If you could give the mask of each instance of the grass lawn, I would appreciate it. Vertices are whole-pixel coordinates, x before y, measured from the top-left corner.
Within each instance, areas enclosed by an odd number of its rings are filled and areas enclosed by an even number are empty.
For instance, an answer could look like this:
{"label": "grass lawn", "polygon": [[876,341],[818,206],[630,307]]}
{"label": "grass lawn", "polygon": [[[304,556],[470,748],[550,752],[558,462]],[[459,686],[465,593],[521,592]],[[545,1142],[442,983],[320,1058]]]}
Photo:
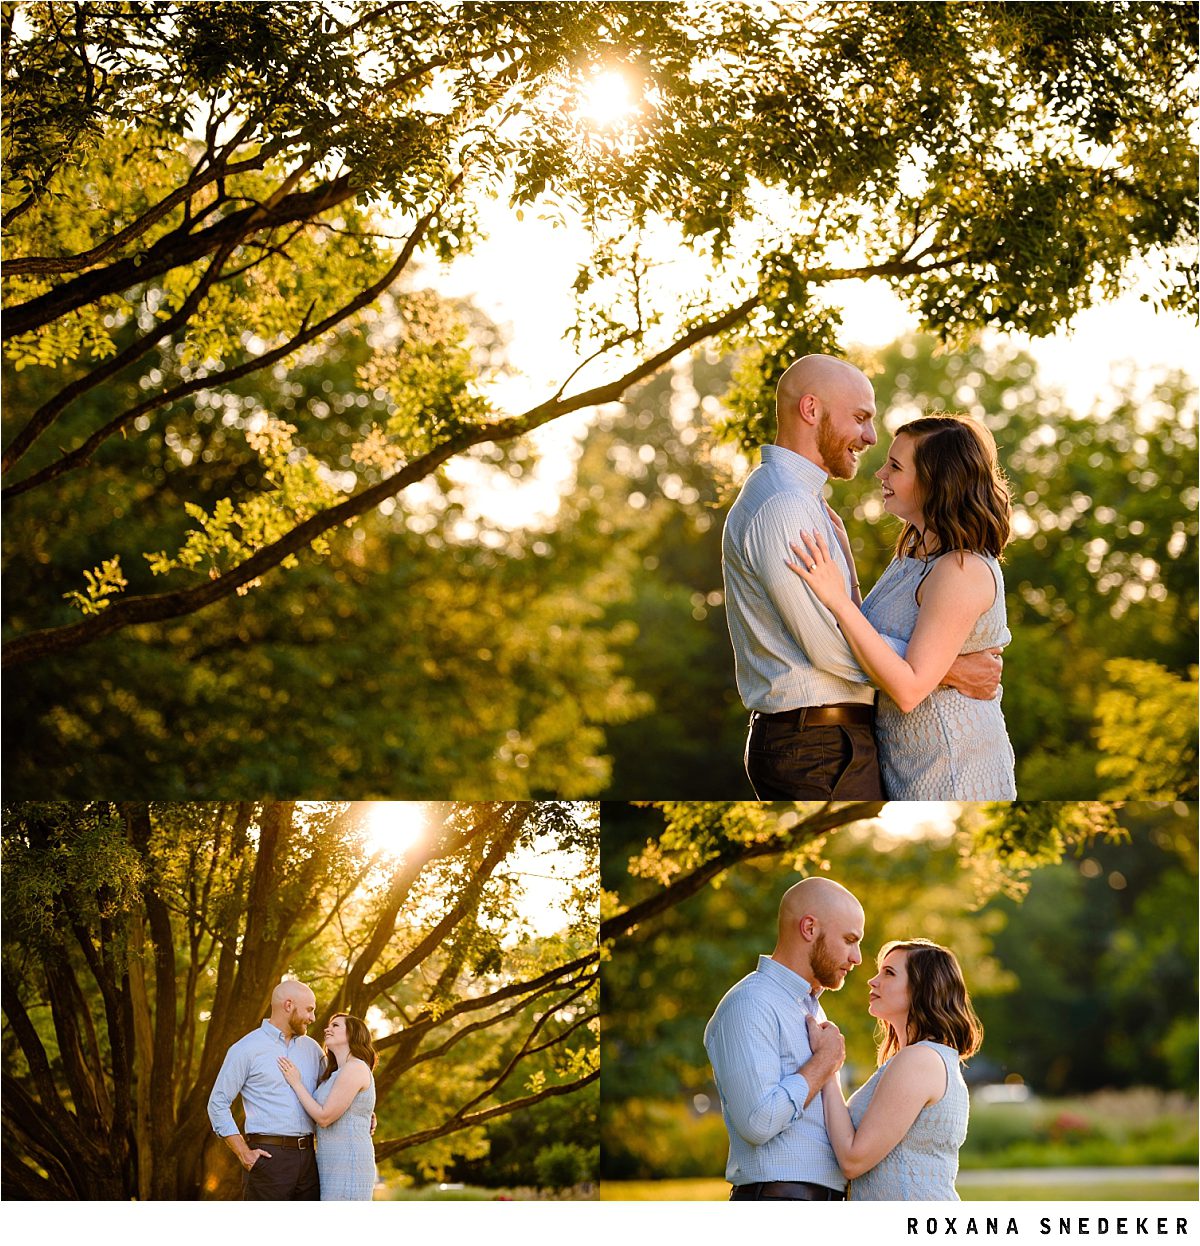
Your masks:
{"label": "grass lawn", "polygon": [[[528,1187],[491,1189],[467,1185],[455,1185],[445,1188],[434,1185],[419,1187],[407,1187],[395,1182],[376,1189],[374,1201],[531,1201],[540,1200],[563,1201],[591,1200],[597,1197],[595,1184],[557,1192],[539,1191]],[[651,1199],[658,1196],[646,1195]]]}
{"label": "grass lawn", "polygon": [[724,1180],[702,1179],[675,1179],[659,1181],[602,1181],[600,1187],[600,1200],[625,1201],[722,1201],[728,1199],[730,1187]]}
{"label": "grass lawn", "polygon": [[[1068,1169],[1063,1171],[1061,1182],[1050,1184],[1021,1182],[999,1171],[988,1174],[988,1179],[959,1188],[964,1201],[1196,1201],[1198,1194],[1198,1181],[1182,1179],[1128,1178],[1121,1169],[1113,1169],[1111,1180],[1072,1180]],[[606,1181],[601,1183],[600,1199],[612,1201],[725,1201],[730,1189],[724,1181],[705,1178],[656,1181]]]}

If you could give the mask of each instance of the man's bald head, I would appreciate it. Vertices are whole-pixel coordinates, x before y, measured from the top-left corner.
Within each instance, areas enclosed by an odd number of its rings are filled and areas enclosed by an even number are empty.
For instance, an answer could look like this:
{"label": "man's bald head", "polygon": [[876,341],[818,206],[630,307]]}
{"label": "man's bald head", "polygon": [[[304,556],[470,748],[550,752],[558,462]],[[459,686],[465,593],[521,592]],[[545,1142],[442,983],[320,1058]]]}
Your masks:
{"label": "man's bald head", "polygon": [[271,998],[271,1022],[286,1035],[304,1035],[309,1025],[314,1023],[316,1002],[314,993],[308,986],[296,980],[281,981],[273,990]]}
{"label": "man's bald head", "polygon": [[828,989],[838,989],[851,969],[861,962],[860,944],[864,934],[864,912],[860,903],[848,889],[828,878],[812,877],[800,881],[786,891],[780,902],[778,942],[774,958],[791,967],[813,985]]}
{"label": "man's bald head", "polygon": [[804,879],[796,883],[785,892],[781,900],[779,914],[781,930],[785,922],[798,922],[808,915],[824,922],[842,914],[863,914],[862,906],[848,889],[831,879],[817,876]]}
{"label": "man's bald head", "polygon": [[849,478],[855,471],[855,455],[876,442],[872,421],[876,413],[874,394],[870,381],[861,370],[844,360],[829,355],[807,355],[791,364],[779,379],[776,392],[776,444],[809,458],[834,477]]}
{"label": "man's bald head", "polygon": [[287,980],[278,983],[272,992],[271,1002],[272,1008],[284,1006],[286,1002],[311,1001],[315,1002],[315,996],[309,987],[296,980]]}
{"label": "man's bald head", "polygon": [[777,383],[776,396],[777,413],[790,413],[805,394],[812,394],[825,401],[830,401],[835,393],[850,389],[862,392],[864,384],[870,390],[870,382],[862,371],[848,362],[833,356],[815,354],[802,357],[787,368]]}

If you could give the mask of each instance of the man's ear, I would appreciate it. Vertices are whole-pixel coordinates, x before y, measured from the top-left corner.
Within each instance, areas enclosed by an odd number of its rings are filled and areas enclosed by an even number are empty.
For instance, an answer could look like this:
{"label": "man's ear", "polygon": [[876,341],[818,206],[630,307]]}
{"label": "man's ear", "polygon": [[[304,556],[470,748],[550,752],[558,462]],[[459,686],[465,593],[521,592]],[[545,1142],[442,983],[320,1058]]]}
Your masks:
{"label": "man's ear", "polygon": [[804,423],[815,426],[820,416],[820,406],[819,401],[815,395],[809,393],[801,396],[797,405],[798,414]]}
{"label": "man's ear", "polygon": [[801,936],[807,941],[814,941],[818,933],[818,924],[816,918],[811,915],[805,915],[799,921],[798,926]]}

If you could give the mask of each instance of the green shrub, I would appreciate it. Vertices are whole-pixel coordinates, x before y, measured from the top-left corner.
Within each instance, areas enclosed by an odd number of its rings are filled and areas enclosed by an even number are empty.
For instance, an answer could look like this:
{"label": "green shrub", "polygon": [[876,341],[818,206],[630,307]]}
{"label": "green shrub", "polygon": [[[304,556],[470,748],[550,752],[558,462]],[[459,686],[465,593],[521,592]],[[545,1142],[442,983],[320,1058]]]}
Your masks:
{"label": "green shrub", "polygon": [[959,1158],[962,1169],[1038,1167],[1137,1166],[1156,1164],[1196,1164],[1198,1142],[1194,1103],[1183,1097],[1144,1088],[1118,1092],[1107,1091],[1084,1097],[1061,1100],[1033,1100],[1024,1104],[972,1105],[968,1136]]}
{"label": "green shrub", "polygon": [[566,1189],[591,1178],[594,1170],[589,1152],[576,1144],[568,1142],[556,1142],[540,1150],[535,1158],[534,1165],[539,1185],[545,1189],[559,1190]]}

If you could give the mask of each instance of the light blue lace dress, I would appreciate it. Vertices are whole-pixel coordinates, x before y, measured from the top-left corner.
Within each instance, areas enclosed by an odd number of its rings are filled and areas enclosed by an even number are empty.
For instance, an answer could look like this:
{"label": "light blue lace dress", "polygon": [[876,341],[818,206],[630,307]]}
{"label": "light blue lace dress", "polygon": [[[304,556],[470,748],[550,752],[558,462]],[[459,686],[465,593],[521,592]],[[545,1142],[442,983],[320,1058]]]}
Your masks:
{"label": "light blue lace dress", "polygon": [[[947,1078],[946,1091],[940,1100],[923,1108],[902,1140],[874,1167],[851,1182],[848,1198],[855,1201],[960,1201],[954,1186],[958,1168],[958,1152],[966,1137],[969,1108],[968,1092],[961,1071],[959,1053],[950,1046],[924,1040],[919,1045],[932,1047],[941,1056],[946,1066]],[[848,1101],[850,1116],[856,1130],[863,1121],[887,1062]]]}
{"label": "light blue lace dress", "polygon": [[[1010,800],[1016,797],[1013,751],[1007,735],[999,696],[990,702],[972,699],[951,688],[938,687],[909,714],[902,713],[891,698],[881,691],[877,703],[876,736],[885,793],[891,800]],[[915,629],[919,608],[915,594],[930,565],[918,558],[893,559],[863,603],[863,613],[879,633],[908,641]],[[1003,579],[997,560],[978,554],[988,564],[996,584],[995,602],[978,619],[960,652],[964,653],[1008,645],[1012,638],[1007,626]]]}
{"label": "light blue lace dress", "polygon": [[[368,1087],[356,1094],[346,1112],[330,1126],[317,1128],[316,1155],[319,1174],[321,1201],[350,1200],[372,1200],[376,1177],[373,1143],[370,1132],[370,1119],[377,1099],[373,1077]],[[314,1098],[324,1106],[341,1072],[340,1068],[314,1091]]]}

